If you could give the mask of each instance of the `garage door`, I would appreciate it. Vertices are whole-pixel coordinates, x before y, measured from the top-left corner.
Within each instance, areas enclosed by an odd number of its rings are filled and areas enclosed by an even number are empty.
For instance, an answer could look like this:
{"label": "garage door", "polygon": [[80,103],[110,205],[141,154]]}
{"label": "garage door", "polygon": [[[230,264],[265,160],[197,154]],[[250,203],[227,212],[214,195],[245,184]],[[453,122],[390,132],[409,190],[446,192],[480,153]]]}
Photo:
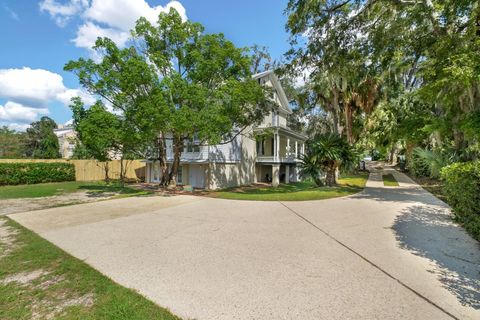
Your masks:
{"label": "garage door", "polygon": [[197,188],[205,188],[205,171],[203,166],[195,165],[191,165],[189,168],[189,183],[192,187]]}

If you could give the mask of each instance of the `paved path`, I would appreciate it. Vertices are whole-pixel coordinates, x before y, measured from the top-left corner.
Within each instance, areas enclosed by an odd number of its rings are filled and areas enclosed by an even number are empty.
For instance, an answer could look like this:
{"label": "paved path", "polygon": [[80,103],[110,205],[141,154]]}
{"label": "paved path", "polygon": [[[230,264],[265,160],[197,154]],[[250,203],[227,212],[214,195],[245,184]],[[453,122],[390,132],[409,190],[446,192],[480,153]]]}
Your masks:
{"label": "paved path", "polygon": [[10,216],[127,287],[134,288],[154,301],[187,319],[480,319],[480,246],[450,221],[446,205],[416,185],[403,174],[390,170],[384,170],[393,173],[400,183],[400,187],[384,187],[379,172],[373,172],[364,192],[350,197],[308,202],[251,202],[180,196],[169,198],[132,198],[18,214]]}

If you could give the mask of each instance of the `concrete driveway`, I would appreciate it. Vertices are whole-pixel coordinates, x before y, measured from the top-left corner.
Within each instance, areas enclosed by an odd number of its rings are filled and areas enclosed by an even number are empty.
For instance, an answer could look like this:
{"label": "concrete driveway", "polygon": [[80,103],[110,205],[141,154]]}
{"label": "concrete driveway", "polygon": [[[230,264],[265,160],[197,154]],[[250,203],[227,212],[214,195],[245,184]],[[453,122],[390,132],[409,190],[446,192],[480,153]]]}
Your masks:
{"label": "concrete driveway", "polygon": [[160,305],[187,319],[480,319],[480,246],[450,220],[448,207],[400,173],[392,171],[402,186],[389,188],[381,183],[381,173],[373,172],[364,192],[350,197],[308,202],[252,202],[181,196],[169,198],[132,198],[17,214],[9,216],[73,255],[85,261],[122,285],[135,289]]}

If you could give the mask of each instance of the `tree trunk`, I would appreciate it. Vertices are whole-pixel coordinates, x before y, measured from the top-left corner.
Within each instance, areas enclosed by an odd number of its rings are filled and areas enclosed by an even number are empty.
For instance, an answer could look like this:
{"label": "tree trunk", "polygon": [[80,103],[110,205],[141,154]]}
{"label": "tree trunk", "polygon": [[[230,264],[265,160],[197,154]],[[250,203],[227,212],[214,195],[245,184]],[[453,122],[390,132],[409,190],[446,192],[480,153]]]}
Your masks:
{"label": "tree trunk", "polygon": [[339,94],[337,90],[333,90],[333,96],[332,115],[334,128],[334,132],[340,135],[341,135],[343,130],[342,129],[340,123],[339,115],[340,111],[339,102]]}
{"label": "tree trunk", "polygon": [[173,141],[173,149],[174,157],[169,177],[168,185],[171,185],[176,186],[176,180],[178,169],[180,165],[180,160],[182,152],[184,147],[183,138],[175,137]]}
{"label": "tree trunk", "polygon": [[353,107],[351,103],[352,102],[349,102],[345,104],[345,111],[344,109],[345,117],[345,123],[347,140],[349,144],[353,144],[354,143],[353,134]]}
{"label": "tree trunk", "polygon": [[110,162],[106,161],[104,166],[105,176],[105,181],[108,185],[110,183],[109,172],[109,163]]}
{"label": "tree trunk", "polygon": [[326,174],[326,185],[330,187],[332,187],[336,185],[336,166],[331,166],[327,169]]}
{"label": "tree trunk", "polygon": [[396,163],[395,155],[396,153],[396,149],[395,145],[393,145],[390,151],[389,159],[389,163],[393,165],[397,164]]}
{"label": "tree trunk", "polygon": [[413,151],[415,147],[415,144],[411,142],[407,141],[406,144],[406,159],[407,165],[411,165],[413,161]]}
{"label": "tree trunk", "polygon": [[161,186],[167,186],[169,182],[168,180],[169,176],[168,171],[167,157],[166,138],[164,134],[162,133],[158,139],[157,141],[158,153],[158,162],[159,160],[161,178],[160,183]]}
{"label": "tree trunk", "polygon": [[124,168],[123,159],[123,154],[120,160],[120,182],[122,189],[124,186],[125,181],[124,176],[124,171],[123,166]]}
{"label": "tree trunk", "polygon": [[335,109],[332,113],[333,130],[335,134],[341,135],[342,131],[340,127],[339,121],[338,114],[336,110]]}

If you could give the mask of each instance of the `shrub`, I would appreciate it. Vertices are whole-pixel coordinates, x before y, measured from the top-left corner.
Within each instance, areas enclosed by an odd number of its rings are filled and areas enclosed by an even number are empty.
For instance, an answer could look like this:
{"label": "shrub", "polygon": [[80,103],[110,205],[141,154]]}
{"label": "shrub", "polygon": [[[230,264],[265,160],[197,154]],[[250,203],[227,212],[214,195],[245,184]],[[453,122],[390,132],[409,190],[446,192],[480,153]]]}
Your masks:
{"label": "shrub", "polygon": [[40,163],[0,163],[0,185],[7,185],[30,184],[53,182],[71,181],[75,181],[75,168],[73,164],[69,163]]}
{"label": "shrub", "polygon": [[419,177],[429,177],[430,175],[430,171],[428,165],[426,165],[424,161],[415,153],[413,153],[409,159],[407,163],[408,169],[414,176]]}
{"label": "shrub", "polygon": [[455,156],[454,154],[445,151],[439,150],[433,150],[425,149],[417,147],[413,151],[412,159],[410,166],[411,171],[418,177],[429,177],[435,179],[440,178],[440,173],[442,168],[454,162]]}
{"label": "shrub", "polygon": [[442,179],[444,182],[444,192],[450,205],[452,206],[457,221],[463,224],[467,231],[478,240],[480,240],[480,161],[475,162],[457,163],[443,168],[441,172]]}

